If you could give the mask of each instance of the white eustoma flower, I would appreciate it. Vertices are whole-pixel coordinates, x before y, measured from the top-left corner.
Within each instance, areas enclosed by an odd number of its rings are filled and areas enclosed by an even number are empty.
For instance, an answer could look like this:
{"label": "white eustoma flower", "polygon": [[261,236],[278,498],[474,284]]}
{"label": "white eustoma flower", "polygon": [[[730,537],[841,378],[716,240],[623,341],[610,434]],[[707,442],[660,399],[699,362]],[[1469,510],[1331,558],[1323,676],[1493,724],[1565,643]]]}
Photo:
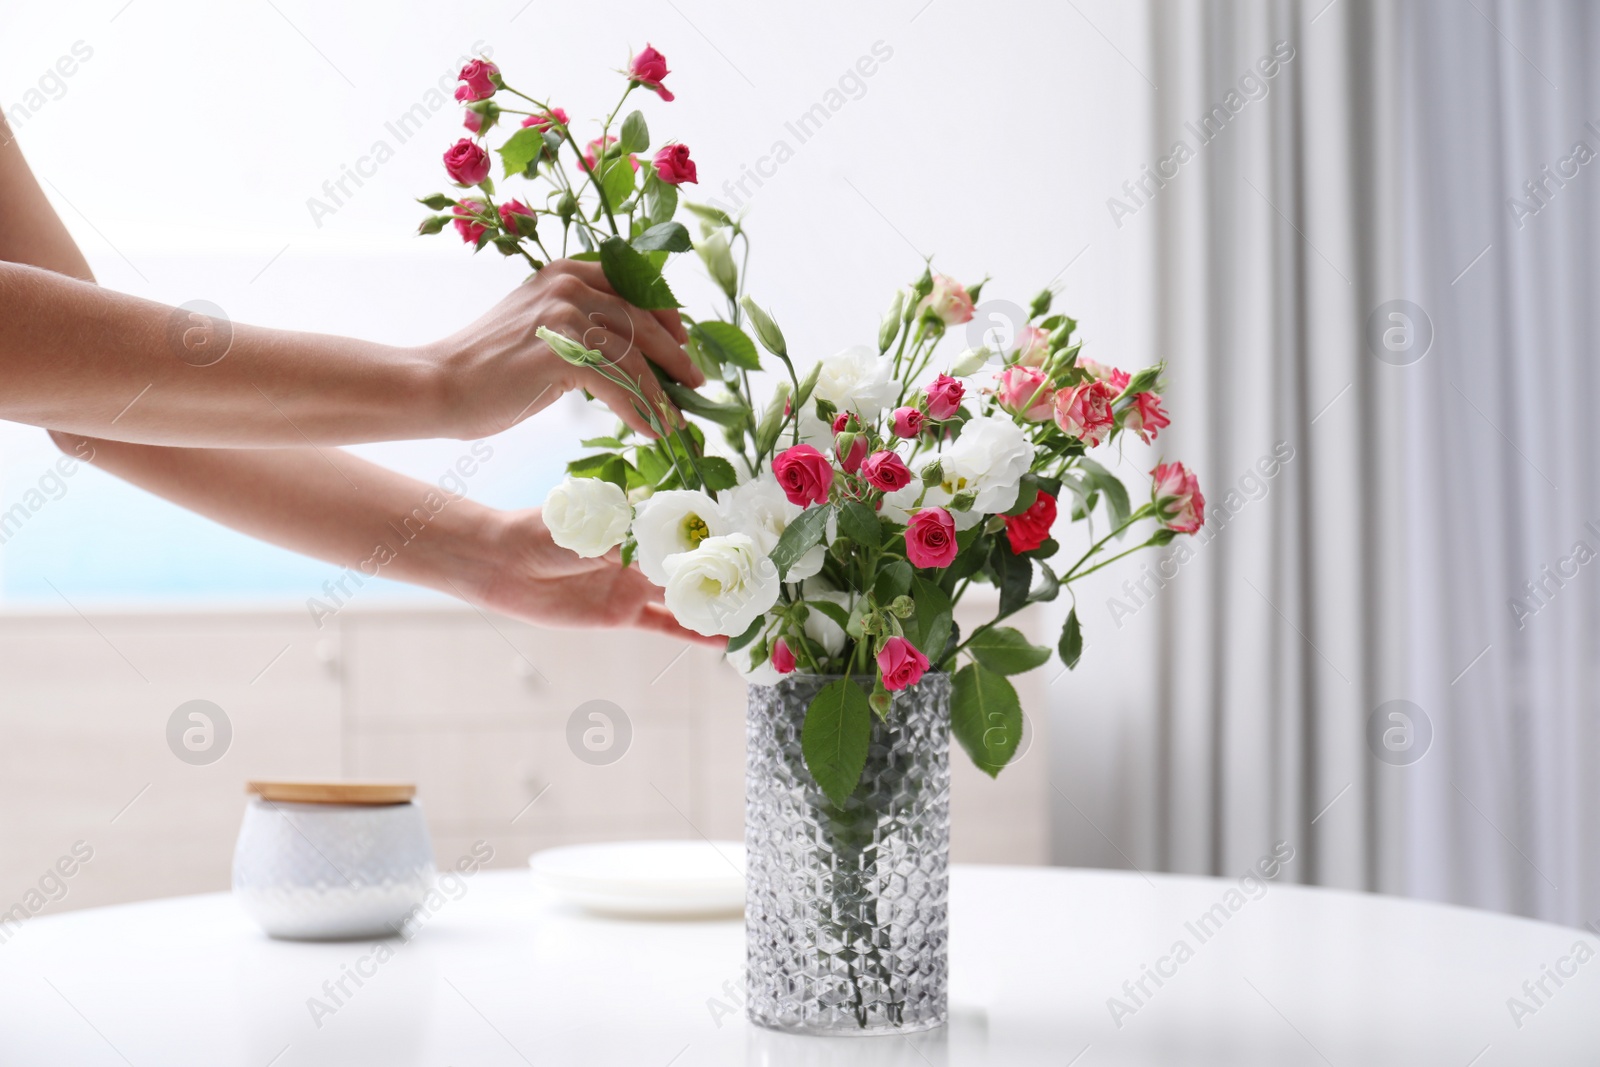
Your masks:
{"label": "white eustoma flower", "polygon": [[586,558],[602,556],[620,544],[626,535],[633,512],[622,489],[613,483],[596,478],[568,478],[548,493],[543,506],[542,517],[556,544]]}
{"label": "white eustoma flower", "polygon": [[1008,416],[979,416],[965,423],[958,438],[942,450],[939,458],[943,472],[942,485],[930,488],[930,499],[934,490],[941,490],[949,499],[962,492],[976,493],[976,499],[968,514],[973,519],[963,525],[960,512],[955,513],[958,528],[967,528],[983,516],[1004,512],[1016,503],[1021,478],[1030,468],[1034,458],[1034,448],[1024,431]]}
{"label": "white eustoma flower", "polygon": [[710,537],[732,533],[734,529],[725,509],[704,492],[696,490],[670,490],[657,493],[639,505],[634,523],[634,534],[638,547],[637,560],[646,578],[658,586],[666,586],[669,575],[665,560],[674,555],[691,551]]}
{"label": "white eustoma flower", "polygon": [[775,604],[781,588],[776,567],[760,552],[747,534],[735,533],[707,538],[695,549],[670,556],[665,561],[668,577],[665,587],[665,603],[680,624],[705,636],[736,636],[747,630],[752,622]]}
{"label": "white eustoma flower", "polygon": [[752,642],[750,646],[725,654],[726,660],[747,684],[770,686],[777,685],[783,677],[771,664],[770,656],[760,664],[752,666],[751,657],[757,642]]}
{"label": "white eustoma flower", "polygon": [[[770,471],[763,473],[728,492],[724,499],[727,513],[736,530],[748,534],[763,555],[770,555],[787,527],[805,509],[790,502]],[[787,581],[799,581],[813,576],[820,571],[825,560],[825,544],[817,544],[802,557],[788,570]],[[830,514],[830,525],[837,522]]]}
{"label": "white eustoma flower", "polygon": [[[839,655],[845,646],[846,631],[825,613],[812,607],[808,614],[803,627],[807,637],[820,644],[829,657]],[[852,596],[847,592],[819,587],[819,581],[806,582],[802,589],[804,600],[812,604],[820,600],[837,604],[849,613],[852,607]]]}
{"label": "white eustoma flower", "polygon": [[855,413],[861,420],[874,423],[898,398],[901,386],[892,378],[893,360],[865,346],[853,346],[821,360],[817,382],[800,419],[801,436],[805,442],[824,450],[831,448],[833,438],[832,427],[815,416],[815,400],[827,400],[837,411]]}

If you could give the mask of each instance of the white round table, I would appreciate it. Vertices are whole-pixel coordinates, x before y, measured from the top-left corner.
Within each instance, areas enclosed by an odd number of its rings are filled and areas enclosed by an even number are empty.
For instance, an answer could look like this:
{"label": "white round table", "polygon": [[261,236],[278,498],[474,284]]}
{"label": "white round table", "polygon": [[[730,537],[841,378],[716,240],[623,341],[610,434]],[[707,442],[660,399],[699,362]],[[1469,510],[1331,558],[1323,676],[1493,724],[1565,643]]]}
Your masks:
{"label": "white round table", "polygon": [[591,1065],[678,1067],[707,1064],[1071,1065],[1163,1064],[1493,1067],[1600,1063],[1600,938],[1577,930],[1481,912],[1374,896],[1272,884],[1252,898],[1235,881],[1086,870],[956,867],[952,879],[951,1021],[947,1029],[912,1036],[823,1040],[770,1033],[746,1024],[742,1014],[743,925],[730,921],[639,922],[591,917],[537,896],[527,872],[481,872],[465,881],[458,899],[445,900],[408,942],[313,944],[270,941],[222,893],[33,918],[0,947],[0,1062],[10,1067],[219,1067]]}

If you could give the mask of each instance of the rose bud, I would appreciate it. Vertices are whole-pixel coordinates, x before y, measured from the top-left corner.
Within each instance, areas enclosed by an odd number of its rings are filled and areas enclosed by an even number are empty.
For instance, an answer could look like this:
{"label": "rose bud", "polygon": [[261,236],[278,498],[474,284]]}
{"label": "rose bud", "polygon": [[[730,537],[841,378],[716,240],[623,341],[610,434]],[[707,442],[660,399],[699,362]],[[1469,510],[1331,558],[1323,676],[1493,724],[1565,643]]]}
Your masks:
{"label": "rose bud", "polygon": [[1007,368],[1000,376],[996,385],[996,393],[1001,407],[1008,412],[1022,415],[1027,421],[1040,422],[1050,420],[1053,394],[1048,377],[1039,369],[1018,364]]}
{"label": "rose bud", "polygon": [[530,237],[534,235],[535,227],[535,212],[519,200],[513,199],[500,205],[499,214],[503,229],[508,233],[518,236]]}
{"label": "rose bud", "polygon": [[771,664],[776,671],[781,674],[791,673],[795,669],[796,661],[792,652],[784,638],[779,638],[774,644],[771,654]]}
{"label": "rose bud", "polygon": [[918,649],[903,637],[895,636],[888,639],[876,658],[877,664],[882,675],[885,688],[891,691],[903,690],[917,683],[929,666],[929,661]]}
{"label": "rose bud", "polygon": [[663,101],[670,102],[674,100],[674,96],[662,83],[665,77],[670,73],[664,56],[647,43],[646,48],[631,59],[628,75],[632,81],[657,93]]}
{"label": "rose bud", "polygon": [[1025,366],[1035,367],[1042,366],[1049,354],[1049,334],[1044,330],[1035,326],[1027,326],[1021,330],[1017,339],[1018,358],[1017,362]]}
{"label": "rose bud", "polygon": [[1157,509],[1157,516],[1162,525],[1179,533],[1193,534],[1203,526],[1205,501],[1199,487],[1197,478],[1180,463],[1159,464],[1153,471],[1152,497]]}
{"label": "rose bud", "polygon": [[443,159],[446,170],[453,181],[462,186],[472,186],[481,182],[488,176],[490,168],[490,158],[483,148],[470,139],[462,138],[444,153]]}
{"label": "rose bud", "polygon": [[1141,392],[1134,395],[1132,405],[1124,412],[1122,427],[1137,434],[1145,443],[1149,443],[1156,438],[1160,429],[1170,425],[1170,420],[1162,408],[1160,395],[1152,392]]}
{"label": "rose bud", "polygon": [[941,373],[927,388],[928,415],[934,419],[942,421],[951,418],[958,410],[964,395],[964,385],[956,379]]}
{"label": "rose bud", "polygon": [[1090,447],[1097,446],[1115,425],[1111,404],[1115,396],[1111,386],[1103,381],[1095,380],[1058,391],[1053,399],[1056,425],[1070,437],[1081,440]]}
{"label": "rose bud", "polygon": [[892,417],[892,427],[895,434],[902,438],[914,438],[921,432],[925,418],[923,412],[916,407],[904,406],[894,410]]}
{"label": "rose bud", "polygon": [[[597,137],[585,146],[584,158],[587,170],[593,171],[599,159],[607,148],[618,141],[616,136],[606,135],[602,144],[602,139]],[[628,158],[631,168],[636,171],[638,167],[636,156],[630,154]]]}
{"label": "rose bud", "polygon": [[974,314],[974,303],[967,289],[951,278],[941,275],[933,275],[931,291],[922,302],[921,309],[930,312],[947,325],[957,325],[970,321]]}
{"label": "rose bud", "polygon": [[839,412],[835,416],[832,422],[832,429],[835,434],[839,434],[849,429],[853,418],[852,414],[848,412]]}
{"label": "rose bud", "polygon": [[568,125],[569,118],[565,110],[559,107],[555,107],[545,112],[524,118],[520,125],[525,128],[530,127],[535,128],[542,132],[546,132],[555,127],[558,122],[562,126]]}
{"label": "rose bud", "polygon": [[663,147],[656,155],[653,160],[658,178],[663,182],[670,185],[689,183],[697,184],[697,168],[686,145],[675,143]]}
{"label": "rose bud", "polygon": [[481,216],[488,211],[488,205],[480,200],[464,200],[453,206],[453,213],[459,217],[454,220],[453,225],[465,243],[474,243],[480,238],[487,228],[483,223],[472,218],[474,214]]}
{"label": "rose bud", "polygon": [[485,60],[474,59],[461,68],[457,78],[463,83],[456,89],[455,98],[458,102],[469,102],[487,99],[495,94],[497,88],[495,81],[498,76],[498,69],[494,63]]}
{"label": "rose bud", "polygon": [[840,465],[847,473],[854,474],[859,470],[868,452],[869,442],[865,436],[854,432],[846,431],[837,434],[835,438],[835,453]]}

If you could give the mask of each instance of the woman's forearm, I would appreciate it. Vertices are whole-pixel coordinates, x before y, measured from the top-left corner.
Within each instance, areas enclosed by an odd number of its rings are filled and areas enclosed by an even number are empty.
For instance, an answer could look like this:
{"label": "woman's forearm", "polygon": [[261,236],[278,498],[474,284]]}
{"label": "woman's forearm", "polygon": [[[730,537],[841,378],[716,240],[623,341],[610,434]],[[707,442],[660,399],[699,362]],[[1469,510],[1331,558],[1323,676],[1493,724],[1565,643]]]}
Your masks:
{"label": "woman's forearm", "polygon": [[503,563],[497,542],[503,514],[441,487],[412,479],[336,449],[211,449],[160,447],[101,440],[88,441],[60,432],[51,435],[67,453],[88,457],[95,466],[240,532],[364,574],[363,579],[380,575],[470,599],[493,582]]}
{"label": "woman's forearm", "polygon": [[445,434],[435,365],[416,351],[347,338],[272,330],[223,321],[103,289],[48,271],[14,263],[0,265],[0,418],[92,436],[154,444],[208,444],[247,447],[384,440]]}

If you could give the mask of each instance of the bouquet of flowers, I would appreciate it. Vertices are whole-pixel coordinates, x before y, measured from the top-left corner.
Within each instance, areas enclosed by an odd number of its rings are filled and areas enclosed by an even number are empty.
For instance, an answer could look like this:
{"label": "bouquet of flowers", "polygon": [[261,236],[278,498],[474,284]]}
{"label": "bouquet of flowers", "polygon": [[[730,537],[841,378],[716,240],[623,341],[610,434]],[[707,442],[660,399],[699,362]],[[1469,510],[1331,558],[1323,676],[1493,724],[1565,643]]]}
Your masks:
{"label": "bouquet of flowers", "polygon": [[[671,102],[665,57],[649,46],[629,60],[620,100],[582,145],[566,110],[512,88],[490,61],[474,60],[459,73],[469,136],[445,152],[446,171],[462,193],[421,199],[433,211],[420,232],[437,233],[450,223],[466,242],[544,267],[559,236],[560,256],[597,261],[616,294],[642,310],[682,307],[662,273],[669,256],[694,251],[717,291],[712,314],[685,316],[688,355],[715,385],[703,393],[663,378],[660,387],[687,419],[652,404],[649,392],[581,339],[539,327],[538,334],[562,359],[597,371],[629,392],[652,435],[626,427],[592,440],[545,502],[544,519],[557,543],[585,557],[613,552],[664,589],[664,601],[681,624],[702,634],[728,636],[727,656],[752,684],[771,684],[792,671],[834,677],[810,704],[801,738],[806,764],[825,794],[843,804],[862,774],[872,717],[889,714],[892,692],[915,685],[927,670],[952,672],[951,730],[978,766],[993,776],[1010,760],[1020,740],[1022,709],[1008,677],[1042,666],[1053,653],[1002,622],[1030,604],[1054,600],[1073,583],[1131,553],[1200,529],[1205,504],[1195,477],[1180,463],[1159,463],[1141,503],[1093,454],[1133,435],[1148,444],[1167,426],[1159,365],[1129,373],[1082,357],[1076,319],[1054,310],[1049,288],[1033,297],[1011,343],[940,355],[948,332],[972,319],[983,283],[966,287],[930,268],[894,296],[873,341],[803,365],[771,314],[744,292],[750,240],[745,222],[715,208],[679,200],[680,186],[698,181],[689,147],[671,142],[646,160],[651,134],[641,111],[617,118],[638,88]],[[963,635],[952,611],[973,582],[998,589],[996,617]],[[520,122],[496,148],[505,180],[545,190],[497,201],[487,141],[509,115]],[[1079,662],[1083,636],[1074,606],[1054,649],[1069,669]],[[1081,552],[1061,563],[1057,509],[1087,527]],[[678,218],[680,207],[697,223],[698,240]],[[1128,533],[1143,523],[1147,532],[1129,547]]]}

